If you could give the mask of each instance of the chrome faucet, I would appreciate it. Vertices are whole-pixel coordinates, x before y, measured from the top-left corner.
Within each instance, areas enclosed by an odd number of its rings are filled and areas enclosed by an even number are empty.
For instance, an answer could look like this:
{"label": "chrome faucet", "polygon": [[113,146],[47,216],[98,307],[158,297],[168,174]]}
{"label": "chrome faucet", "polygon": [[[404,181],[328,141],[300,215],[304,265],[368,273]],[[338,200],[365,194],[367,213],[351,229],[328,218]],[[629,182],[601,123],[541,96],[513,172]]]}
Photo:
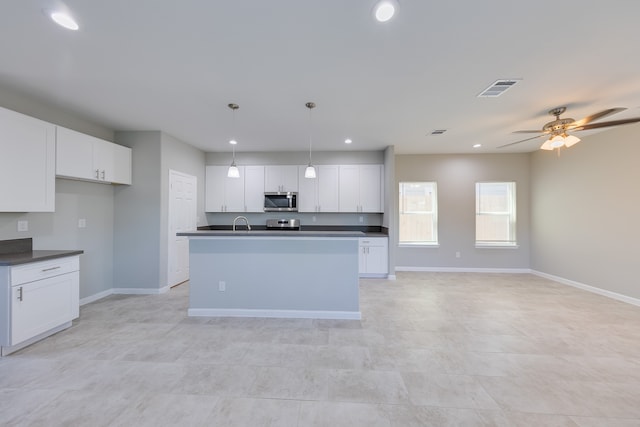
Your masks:
{"label": "chrome faucet", "polygon": [[234,219],[233,224],[233,231],[236,231],[236,222],[239,220],[244,220],[246,224],[247,230],[249,231],[251,230],[251,226],[249,224],[248,219],[244,216],[238,216]]}

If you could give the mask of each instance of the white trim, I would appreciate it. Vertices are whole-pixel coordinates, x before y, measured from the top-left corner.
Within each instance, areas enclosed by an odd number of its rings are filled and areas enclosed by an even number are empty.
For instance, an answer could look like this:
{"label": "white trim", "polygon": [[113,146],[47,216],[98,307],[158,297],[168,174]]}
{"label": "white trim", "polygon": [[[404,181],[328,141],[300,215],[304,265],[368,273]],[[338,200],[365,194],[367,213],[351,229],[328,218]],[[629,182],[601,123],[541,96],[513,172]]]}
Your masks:
{"label": "white trim", "polygon": [[247,317],[270,318],[299,318],[322,319],[359,320],[361,320],[361,313],[358,311],[326,311],[304,310],[270,310],[248,309],[206,309],[190,308],[188,311],[188,316],[193,317]]}
{"label": "white trim", "polygon": [[480,243],[476,243],[475,246],[476,249],[518,249],[520,245],[516,244],[496,244]]}
{"label": "white trim", "polygon": [[87,297],[81,299],[79,305],[82,306],[86,304],[88,304],[111,295],[114,293],[114,289],[112,288]]}
{"label": "white trim", "polygon": [[167,292],[170,290],[170,286],[166,286],[164,287],[151,289],[153,288],[113,288],[113,294],[132,294],[136,295],[153,294],[162,294]]}
{"label": "white trim", "polygon": [[534,270],[531,270],[531,273],[537,276],[541,277],[563,284],[597,294],[603,296],[634,305],[640,306],[640,299],[631,297],[621,294],[585,284],[549,274]]}
{"label": "white trim", "polygon": [[394,271],[432,272],[442,272],[465,273],[469,272],[474,273],[503,273],[516,274],[531,273],[531,270],[527,268],[469,268],[447,267],[423,267],[401,266],[397,266]]}

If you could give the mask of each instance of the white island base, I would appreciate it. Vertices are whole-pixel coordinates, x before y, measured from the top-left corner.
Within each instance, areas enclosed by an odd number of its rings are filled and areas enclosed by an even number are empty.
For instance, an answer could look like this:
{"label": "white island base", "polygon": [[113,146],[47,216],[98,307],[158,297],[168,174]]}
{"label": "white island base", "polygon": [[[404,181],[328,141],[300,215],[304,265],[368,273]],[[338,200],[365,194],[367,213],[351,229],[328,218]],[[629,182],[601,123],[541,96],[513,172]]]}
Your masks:
{"label": "white island base", "polygon": [[287,235],[274,235],[270,233],[252,233],[240,234],[232,233],[199,232],[181,234],[190,236],[190,283],[189,316],[208,316],[340,319],[360,319],[358,280],[358,235],[329,235],[321,237],[299,233]]}

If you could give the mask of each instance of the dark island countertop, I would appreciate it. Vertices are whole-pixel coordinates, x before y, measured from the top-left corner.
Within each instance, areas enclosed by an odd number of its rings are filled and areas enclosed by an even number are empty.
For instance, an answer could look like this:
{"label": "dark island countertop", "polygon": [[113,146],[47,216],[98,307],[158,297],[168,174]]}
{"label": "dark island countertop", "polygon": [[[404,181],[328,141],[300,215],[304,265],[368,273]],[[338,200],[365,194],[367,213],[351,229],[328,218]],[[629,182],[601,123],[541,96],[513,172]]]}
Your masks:
{"label": "dark island countertop", "polygon": [[0,266],[11,266],[71,256],[80,255],[85,251],[79,250],[32,250],[32,238],[18,239],[0,241]]}
{"label": "dark island countertop", "polygon": [[181,232],[177,233],[178,236],[195,237],[236,237],[240,238],[253,237],[293,237],[297,238],[304,237],[315,237],[319,238],[334,237],[352,237],[356,238],[365,237],[365,233],[358,231],[326,231],[304,230],[218,230],[196,230],[198,231]]}

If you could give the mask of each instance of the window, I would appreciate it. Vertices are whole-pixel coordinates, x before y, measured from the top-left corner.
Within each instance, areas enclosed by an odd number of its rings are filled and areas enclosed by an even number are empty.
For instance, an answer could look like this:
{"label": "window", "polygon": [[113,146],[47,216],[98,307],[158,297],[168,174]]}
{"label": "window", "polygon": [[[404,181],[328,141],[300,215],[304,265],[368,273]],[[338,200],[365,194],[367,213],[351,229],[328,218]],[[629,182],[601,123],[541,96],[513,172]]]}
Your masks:
{"label": "window", "polygon": [[435,182],[401,182],[399,185],[399,243],[413,245],[438,245],[437,230],[437,195]]}
{"label": "window", "polygon": [[516,186],[515,182],[486,182],[484,183],[476,183],[476,246],[516,246]]}

